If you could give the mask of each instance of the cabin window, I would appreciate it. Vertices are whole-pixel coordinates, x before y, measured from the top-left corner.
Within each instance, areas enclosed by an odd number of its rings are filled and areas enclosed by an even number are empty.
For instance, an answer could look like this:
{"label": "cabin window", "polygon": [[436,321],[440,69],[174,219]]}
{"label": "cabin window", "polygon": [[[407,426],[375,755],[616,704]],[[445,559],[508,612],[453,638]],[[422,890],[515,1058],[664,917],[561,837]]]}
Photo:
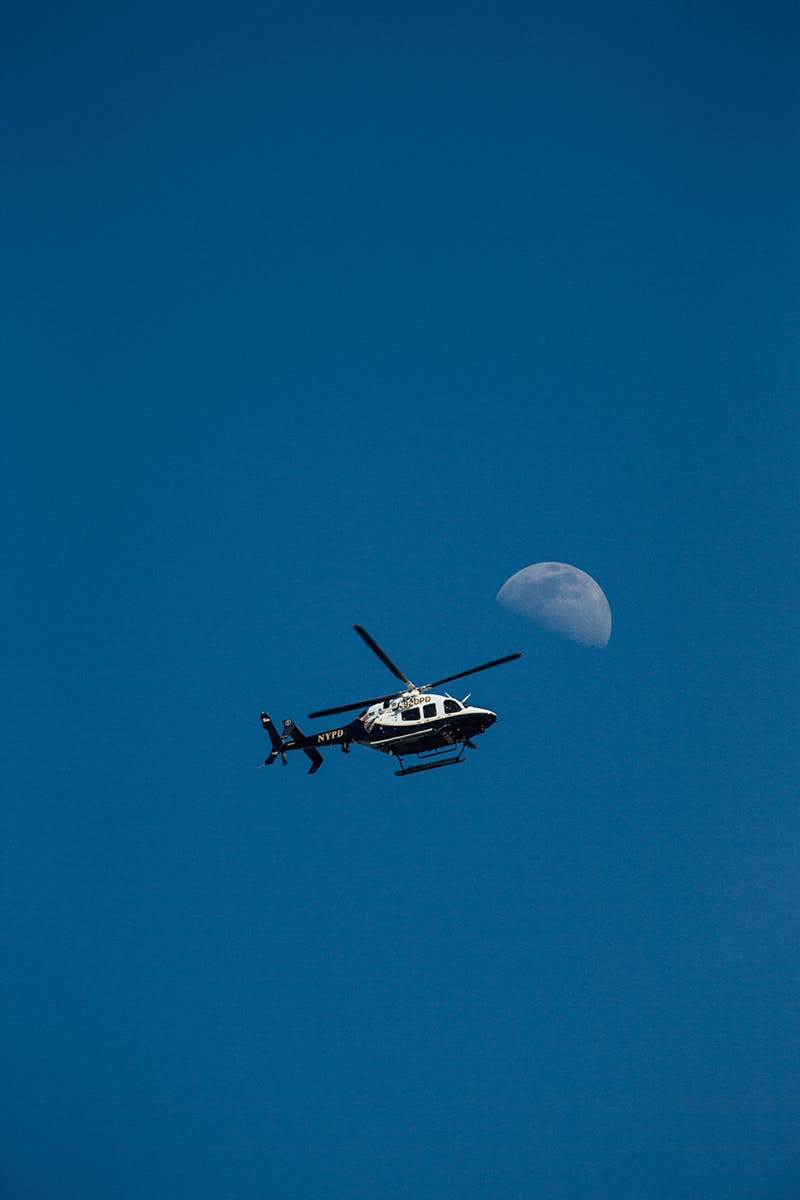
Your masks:
{"label": "cabin window", "polygon": [[420,719],[420,712],[419,707],[412,707],[401,711],[401,719],[405,721],[416,721]]}
{"label": "cabin window", "polygon": [[423,706],[422,711],[423,717],[427,718],[436,717],[436,706],[435,701],[431,703],[428,703]]}
{"label": "cabin window", "polygon": [[457,701],[451,698],[447,698],[444,702],[444,712],[447,714],[453,714],[462,711],[462,705]]}

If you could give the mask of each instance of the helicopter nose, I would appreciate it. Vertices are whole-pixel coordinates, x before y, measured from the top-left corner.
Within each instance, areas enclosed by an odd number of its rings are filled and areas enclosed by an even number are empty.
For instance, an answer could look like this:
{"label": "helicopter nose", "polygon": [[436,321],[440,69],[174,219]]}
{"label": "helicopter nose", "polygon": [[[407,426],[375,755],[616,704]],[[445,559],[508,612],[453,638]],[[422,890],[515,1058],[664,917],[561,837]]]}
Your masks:
{"label": "helicopter nose", "polygon": [[483,730],[487,729],[495,723],[497,719],[497,715],[493,712],[489,710],[484,710],[483,715]]}

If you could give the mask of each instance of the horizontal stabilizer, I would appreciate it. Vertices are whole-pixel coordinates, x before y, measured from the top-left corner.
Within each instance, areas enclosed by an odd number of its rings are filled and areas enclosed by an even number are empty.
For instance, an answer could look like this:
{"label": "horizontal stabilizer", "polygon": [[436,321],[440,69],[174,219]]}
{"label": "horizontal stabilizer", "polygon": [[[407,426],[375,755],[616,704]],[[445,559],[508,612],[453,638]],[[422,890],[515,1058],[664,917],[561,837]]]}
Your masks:
{"label": "horizontal stabilizer", "polygon": [[309,775],[313,774],[317,771],[324,761],[322,756],[319,751],[312,747],[303,747],[304,752],[311,762],[311,766],[308,772]]}
{"label": "horizontal stabilizer", "polygon": [[283,721],[285,733],[291,736],[294,748],[302,749],[311,762],[308,774],[314,774],[323,763],[323,757],[314,746],[308,744],[309,740],[298,726],[290,718]]}

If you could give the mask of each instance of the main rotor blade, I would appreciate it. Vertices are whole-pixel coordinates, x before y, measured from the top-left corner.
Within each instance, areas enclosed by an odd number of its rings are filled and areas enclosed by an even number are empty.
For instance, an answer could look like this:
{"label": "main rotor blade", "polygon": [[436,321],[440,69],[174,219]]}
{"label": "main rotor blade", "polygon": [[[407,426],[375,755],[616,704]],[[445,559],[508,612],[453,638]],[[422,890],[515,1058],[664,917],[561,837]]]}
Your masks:
{"label": "main rotor blade", "polygon": [[508,662],[522,657],[521,651],[486,663],[456,674],[437,680],[425,685],[424,691],[441,685]]}
{"label": "main rotor blade", "polygon": [[[397,677],[407,684],[409,689],[416,692],[422,692],[467,676],[521,658],[522,654],[518,652],[453,675],[425,684],[423,688],[418,688],[405,678],[361,626],[354,625],[354,628],[366,642]],[[309,719],[331,716],[368,707],[404,695],[403,691],[394,692],[348,704],[315,711],[308,714]]]}
{"label": "main rotor blade", "polygon": [[395,698],[396,696],[404,694],[401,692],[397,692],[387,695],[381,696],[349,704],[317,711],[307,714],[310,719],[338,714],[358,709],[367,708],[374,704]]}
{"label": "main rotor blade", "polygon": [[414,684],[404,675],[363,627],[356,624],[353,628],[390,671],[410,688],[414,689]]}

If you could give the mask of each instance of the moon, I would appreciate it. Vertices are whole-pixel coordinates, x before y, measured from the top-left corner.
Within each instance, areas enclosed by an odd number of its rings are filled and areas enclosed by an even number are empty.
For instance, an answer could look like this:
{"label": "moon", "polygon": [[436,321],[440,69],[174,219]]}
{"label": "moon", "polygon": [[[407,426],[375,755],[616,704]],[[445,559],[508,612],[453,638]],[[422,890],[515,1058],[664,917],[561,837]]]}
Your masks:
{"label": "moon", "polygon": [[510,577],[497,594],[497,600],[507,608],[530,619],[544,629],[561,634],[580,644],[602,648],[606,646],[610,638],[612,621],[610,608],[604,592],[590,575],[572,565],[556,562],[542,562],[525,567]]}

